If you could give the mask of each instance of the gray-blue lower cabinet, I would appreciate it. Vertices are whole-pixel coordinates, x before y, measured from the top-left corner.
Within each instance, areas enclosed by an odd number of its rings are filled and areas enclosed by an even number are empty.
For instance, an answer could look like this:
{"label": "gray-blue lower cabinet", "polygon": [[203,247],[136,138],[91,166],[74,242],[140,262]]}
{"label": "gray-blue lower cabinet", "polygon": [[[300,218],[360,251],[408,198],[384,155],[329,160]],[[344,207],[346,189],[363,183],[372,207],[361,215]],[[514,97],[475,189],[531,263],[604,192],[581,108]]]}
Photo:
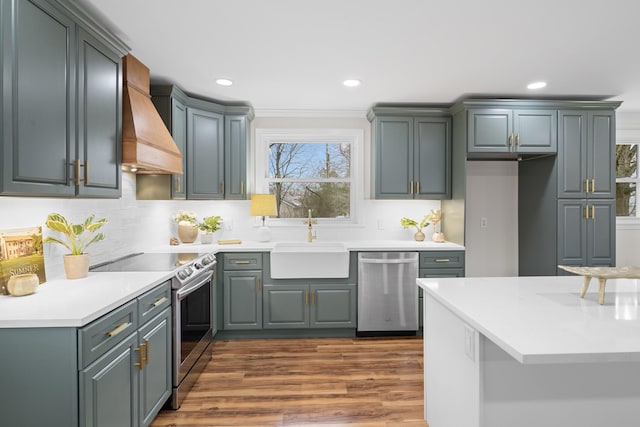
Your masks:
{"label": "gray-blue lower cabinet", "polygon": [[304,284],[265,284],[263,290],[263,328],[268,329],[323,328],[356,328],[356,310],[357,300],[355,284]]}
{"label": "gray-blue lower cabinet", "polygon": [[246,271],[241,270],[237,271],[224,271],[223,285],[224,305],[224,330],[258,329],[262,329],[262,294],[261,285],[262,271]]}
{"label": "gray-blue lower cabinet", "polygon": [[[465,277],[465,251],[425,251],[419,253],[419,278],[436,278]],[[423,290],[419,287],[419,326],[423,327]]]}

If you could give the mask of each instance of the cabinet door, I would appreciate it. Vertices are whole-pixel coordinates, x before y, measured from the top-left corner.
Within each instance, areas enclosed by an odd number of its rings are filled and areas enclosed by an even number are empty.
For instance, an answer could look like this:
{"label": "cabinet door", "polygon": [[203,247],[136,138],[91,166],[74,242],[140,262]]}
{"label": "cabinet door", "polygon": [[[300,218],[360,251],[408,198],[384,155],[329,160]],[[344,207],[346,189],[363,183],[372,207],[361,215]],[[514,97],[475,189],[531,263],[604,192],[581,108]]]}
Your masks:
{"label": "cabinet door", "polygon": [[185,180],[187,167],[187,153],[186,149],[187,139],[187,110],[185,105],[177,99],[171,98],[171,134],[178,148],[183,155],[182,162],[183,174],[173,174],[171,189],[173,199],[186,199],[186,184]]}
{"label": "cabinet door", "polygon": [[558,200],[558,222],[557,226],[558,250],[558,265],[588,266],[586,250],[587,246],[587,221],[586,217],[588,213],[587,201],[585,199],[577,200],[569,200]]}
{"label": "cabinet door", "polygon": [[513,114],[515,141],[515,150],[520,153],[557,153],[557,110],[514,110]]}
{"label": "cabinet door", "polygon": [[262,310],[261,271],[225,271],[223,280],[224,318],[224,327],[226,330],[237,329],[262,329]]}
{"label": "cabinet door", "polygon": [[309,325],[309,289],[307,285],[297,285],[293,284],[285,285],[279,285],[265,284],[263,291],[263,308],[264,318],[263,324],[264,328],[271,328],[275,329],[282,328],[307,328]]}
{"label": "cabinet door", "polygon": [[414,132],[413,119],[409,117],[376,117],[375,138],[375,199],[408,199],[413,198],[413,146]]}
{"label": "cabinet door", "polygon": [[587,150],[588,156],[586,170],[586,178],[591,180],[591,187],[587,197],[592,198],[615,198],[616,161],[615,146],[615,116],[613,111],[595,111],[588,113],[588,122]]}
{"label": "cabinet door", "polygon": [[34,195],[74,195],[76,190],[71,178],[72,162],[75,157],[75,83],[76,73],[75,50],[75,27],[72,20],[44,1],[38,0],[2,1],[2,48],[0,52],[2,56],[3,91],[2,104],[2,193],[7,194]]}
{"label": "cabinet door", "polygon": [[120,57],[83,30],[79,30],[78,35],[78,158],[82,171],[78,186],[78,194],[84,196],[121,197],[121,120],[122,116],[121,105],[122,78]]}
{"label": "cabinet door", "polygon": [[587,226],[587,261],[589,266],[615,266],[616,207],[614,199],[608,200],[594,200],[590,199],[588,202],[588,207],[590,211],[590,219],[586,220]]}
{"label": "cabinet door", "polygon": [[427,199],[445,199],[451,197],[451,118],[424,118],[415,118],[414,143],[414,165],[415,197]]}
{"label": "cabinet door", "polygon": [[356,285],[352,284],[330,285],[330,284],[310,285],[311,302],[311,309],[310,328],[355,328],[357,320],[356,308],[357,304]]}
{"label": "cabinet door", "polygon": [[172,390],[171,363],[171,308],[166,308],[162,313],[139,329],[139,342],[145,346],[146,362],[140,373],[140,425],[147,427],[151,423],[171,394]]}
{"label": "cabinet door", "polygon": [[187,199],[222,199],[224,194],[224,160],[223,133],[224,119],[222,115],[187,107]]}
{"label": "cabinet door", "polygon": [[510,143],[513,143],[512,137],[513,133],[513,112],[509,109],[471,109],[468,111],[467,130],[468,142],[467,149],[469,153],[507,153],[511,151]]}
{"label": "cabinet door", "polygon": [[246,199],[246,184],[247,144],[247,123],[246,116],[240,115],[226,115],[224,131],[225,135],[225,176],[224,183],[225,191],[224,198],[238,200]]}
{"label": "cabinet door", "polygon": [[558,154],[557,158],[558,170],[557,180],[558,184],[558,198],[585,198],[587,195],[586,191],[587,167],[587,113],[581,111],[561,110],[558,114]]}
{"label": "cabinet door", "polygon": [[140,367],[133,365],[140,362],[137,333],[133,333],[117,346],[80,372],[80,425],[88,427],[122,427],[138,425],[139,373]]}

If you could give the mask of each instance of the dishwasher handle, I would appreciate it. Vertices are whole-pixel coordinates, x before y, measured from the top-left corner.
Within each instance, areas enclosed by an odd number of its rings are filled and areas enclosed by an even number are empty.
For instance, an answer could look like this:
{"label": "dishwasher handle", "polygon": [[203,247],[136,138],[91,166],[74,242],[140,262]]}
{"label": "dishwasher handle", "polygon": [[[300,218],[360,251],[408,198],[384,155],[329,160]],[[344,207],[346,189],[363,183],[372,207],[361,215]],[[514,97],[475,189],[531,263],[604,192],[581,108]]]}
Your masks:
{"label": "dishwasher handle", "polygon": [[358,263],[375,264],[405,264],[416,263],[418,262],[417,258],[411,259],[382,259],[364,258],[360,258]]}

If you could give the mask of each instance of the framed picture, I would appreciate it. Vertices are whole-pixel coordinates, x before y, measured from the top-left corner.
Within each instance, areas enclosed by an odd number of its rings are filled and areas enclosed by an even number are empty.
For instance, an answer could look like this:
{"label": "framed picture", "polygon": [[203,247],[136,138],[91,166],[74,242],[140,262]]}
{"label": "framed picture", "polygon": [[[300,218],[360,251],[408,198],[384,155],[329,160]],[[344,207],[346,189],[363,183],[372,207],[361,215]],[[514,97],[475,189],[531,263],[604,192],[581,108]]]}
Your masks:
{"label": "framed picture", "polygon": [[23,274],[34,274],[38,276],[40,285],[46,281],[44,263],[42,231],[41,226],[16,229],[0,230],[0,294],[4,295],[8,294],[6,286],[10,277]]}

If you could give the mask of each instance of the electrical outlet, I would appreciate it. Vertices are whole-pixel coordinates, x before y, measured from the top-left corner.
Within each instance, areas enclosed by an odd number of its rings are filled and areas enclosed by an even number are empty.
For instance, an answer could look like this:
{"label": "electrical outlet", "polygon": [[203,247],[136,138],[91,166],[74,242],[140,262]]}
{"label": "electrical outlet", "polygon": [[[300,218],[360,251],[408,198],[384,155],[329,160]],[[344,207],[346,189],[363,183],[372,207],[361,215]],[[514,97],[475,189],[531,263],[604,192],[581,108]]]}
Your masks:
{"label": "electrical outlet", "polygon": [[488,226],[488,221],[486,217],[482,217],[480,223],[480,227],[483,228],[487,228]]}
{"label": "electrical outlet", "polygon": [[475,361],[475,333],[474,329],[469,326],[465,324],[464,327],[464,351],[466,356],[473,361]]}

